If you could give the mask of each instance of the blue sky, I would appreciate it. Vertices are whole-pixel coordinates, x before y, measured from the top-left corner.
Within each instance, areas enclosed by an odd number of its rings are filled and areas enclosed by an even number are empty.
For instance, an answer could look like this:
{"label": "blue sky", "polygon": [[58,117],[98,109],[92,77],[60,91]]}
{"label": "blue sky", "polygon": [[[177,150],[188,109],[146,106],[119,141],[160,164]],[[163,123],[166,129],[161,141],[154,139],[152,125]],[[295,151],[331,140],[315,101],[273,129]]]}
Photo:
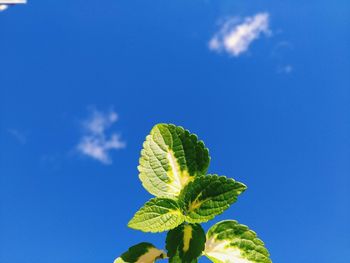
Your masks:
{"label": "blue sky", "polygon": [[[214,221],[230,218],[251,226],[265,242],[276,263],[350,263],[350,91],[350,37],[349,33],[350,5],[348,1],[240,1],[196,0],[156,1],[67,1],[38,0],[0,12],[0,263],[91,263],[110,262],[130,246],[142,241],[149,241],[162,248],[164,235],[146,234],[126,228],[127,222],[141,205],[151,197],[141,186],[136,168],[143,140],[154,124],[164,121],[181,125],[199,135],[209,148],[212,159],[209,171],[232,177],[248,185],[248,189],[235,205]],[[247,42],[222,42],[214,49],[209,42],[217,35],[222,40],[226,35],[235,37],[237,26],[252,22],[257,14],[265,14],[264,25],[255,26]],[[89,153],[78,147],[86,138],[97,141]],[[90,125],[96,115],[100,116],[97,133]],[[213,222],[203,225],[207,230]]]}

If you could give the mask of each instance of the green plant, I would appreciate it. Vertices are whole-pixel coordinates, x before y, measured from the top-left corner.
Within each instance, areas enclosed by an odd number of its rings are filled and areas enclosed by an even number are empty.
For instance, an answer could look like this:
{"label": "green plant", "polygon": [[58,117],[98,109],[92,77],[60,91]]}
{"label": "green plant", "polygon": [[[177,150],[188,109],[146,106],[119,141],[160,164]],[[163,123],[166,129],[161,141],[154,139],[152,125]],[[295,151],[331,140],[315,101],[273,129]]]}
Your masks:
{"label": "green plant", "polygon": [[207,171],[210,161],[209,152],[202,141],[198,140],[197,136],[182,128],[171,124],[158,124],[152,129],[150,134],[146,137],[141,154],[139,169],[139,177],[145,189],[155,196],[144,205],[128,223],[128,227],[146,232],[159,232],[168,231],[166,239],[166,253],[149,243],[141,243],[134,246],[114,261],[120,263],[124,262],[151,263],[163,258],[169,258],[169,262],[195,263],[202,254],[215,263],[271,263],[268,252],[263,243],[252,230],[234,220],[222,221],[212,226],[206,234],[200,224],[208,221],[222,213],[232,204],[236,201],[238,196],[246,190],[246,185],[224,176],[208,175]]}

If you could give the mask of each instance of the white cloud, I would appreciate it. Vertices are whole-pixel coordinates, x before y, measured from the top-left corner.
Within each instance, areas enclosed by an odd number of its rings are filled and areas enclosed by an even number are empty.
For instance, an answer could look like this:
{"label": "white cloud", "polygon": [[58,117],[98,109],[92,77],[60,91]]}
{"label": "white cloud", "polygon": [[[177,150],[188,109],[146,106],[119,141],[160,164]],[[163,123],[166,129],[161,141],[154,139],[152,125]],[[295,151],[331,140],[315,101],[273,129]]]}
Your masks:
{"label": "white cloud", "polygon": [[222,25],[220,30],[213,36],[209,43],[209,48],[214,51],[220,52],[225,51],[230,54],[234,56],[238,56],[243,53],[247,51],[251,43],[255,40],[259,38],[261,34],[270,35],[269,22],[269,13],[259,13],[252,17],[246,17],[242,23],[238,23],[237,18],[230,18]]}
{"label": "white cloud", "polygon": [[8,5],[2,4],[0,4],[0,12],[6,10],[8,7]]}
{"label": "white cloud", "polygon": [[84,133],[77,146],[77,150],[81,153],[85,155],[95,159],[105,164],[111,164],[112,160],[110,156],[110,151],[124,148],[127,145],[120,138],[119,134],[113,132],[108,136],[107,132],[113,124],[117,122],[118,118],[118,114],[113,111],[106,113],[94,110],[89,118],[83,122],[83,131]]}

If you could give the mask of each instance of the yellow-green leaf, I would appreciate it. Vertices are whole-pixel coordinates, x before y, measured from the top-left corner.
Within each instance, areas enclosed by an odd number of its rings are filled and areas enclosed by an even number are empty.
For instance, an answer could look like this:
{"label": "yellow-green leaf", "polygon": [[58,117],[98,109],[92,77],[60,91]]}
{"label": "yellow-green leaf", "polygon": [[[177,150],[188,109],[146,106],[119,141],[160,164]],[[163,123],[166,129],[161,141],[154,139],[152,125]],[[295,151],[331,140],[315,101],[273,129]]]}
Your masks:
{"label": "yellow-green leaf", "polygon": [[166,248],[168,252],[169,262],[177,263],[180,262],[185,263],[189,263],[196,262],[198,257],[201,255],[204,249],[206,237],[203,228],[198,224],[183,224],[168,232],[166,240]]}
{"label": "yellow-green leaf", "polygon": [[186,222],[197,223],[206,222],[212,219],[216,216],[224,212],[230,205],[236,201],[238,196],[246,189],[245,185],[230,178],[224,176],[212,175],[198,177],[192,182],[188,184],[181,194],[179,199],[183,212],[186,216]]}
{"label": "yellow-green leaf", "polygon": [[138,167],[140,173],[139,177],[144,187],[152,194],[159,197],[175,197],[179,195],[181,191],[189,182],[193,181],[196,176],[205,174],[208,168],[210,159],[208,149],[205,147],[203,142],[198,140],[197,136],[182,128],[171,124],[159,124],[154,126],[143,145],[143,149],[141,153],[140,163]]}
{"label": "yellow-green leaf", "polygon": [[165,252],[156,248],[156,247],[149,243],[143,242],[131,247],[130,247],[128,251],[124,253],[113,262],[116,263],[152,263],[159,259],[165,258],[166,256]]}
{"label": "yellow-green leaf", "polygon": [[139,230],[146,232],[160,232],[169,230],[174,228],[181,224],[184,220],[184,217],[181,211],[179,206],[175,200],[166,198],[153,198],[146,203],[134,216],[129,222],[128,225],[131,228]]}
{"label": "yellow-green leaf", "polygon": [[227,220],[218,223],[211,227],[208,232],[204,253],[207,257],[215,263],[273,263],[269,257],[269,253],[265,247],[263,242],[257,237],[256,233],[251,230],[245,225],[240,225],[237,221],[231,220]]}

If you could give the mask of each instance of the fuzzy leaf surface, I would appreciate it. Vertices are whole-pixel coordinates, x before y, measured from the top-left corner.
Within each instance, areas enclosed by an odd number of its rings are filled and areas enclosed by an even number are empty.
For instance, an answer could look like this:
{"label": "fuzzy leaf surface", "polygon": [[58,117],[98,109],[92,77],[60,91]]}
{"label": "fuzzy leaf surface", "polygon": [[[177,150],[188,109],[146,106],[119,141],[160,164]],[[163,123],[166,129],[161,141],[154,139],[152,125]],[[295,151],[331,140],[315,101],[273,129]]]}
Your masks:
{"label": "fuzzy leaf surface", "polygon": [[272,263],[269,257],[269,253],[265,247],[263,242],[257,237],[256,233],[251,230],[246,226],[240,224],[236,221],[232,220],[227,220],[225,221],[221,221],[210,228],[207,234],[207,239],[204,254],[215,263]]}
{"label": "fuzzy leaf surface", "polygon": [[149,243],[143,242],[131,247],[130,247],[128,251],[124,253],[113,262],[116,263],[152,263],[156,261],[157,259],[161,259],[166,257],[164,251],[158,249],[153,245]]}
{"label": "fuzzy leaf surface", "polygon": [[230,205],[236,201],[238,196],[246,189],[245,185],[232,179],[223,176],[213,175],[209,175],[205,176],[197,177],[194,181],[189,183],[180,195],[179,199],[183,212],[186,216],[186,222],[197,223],[206,222],[212,219],[216,216],[224,212]]}
{"label": "fuzzy leaf surface", "polygon": [[128,226],[131,228],[139,230],[146,232],[161,232],[169,230],[174,228],[181,224],[184,220],[184,217],[177,202],[175,200],[166,198],[153,198],[146,203],[139,211],[137,211],[133,218],[129,221]]}
{"label": "fuzzy leaf surface", "polygon": [[178,196],[184,187],[197,176],[205,174],[208,168],[210,160],[209,153],[203,142],[198,140],[198,137],[181,127],[170,124],[159,124],[154,126],[143,145],[138,168],[139,172],[139,177],[145,189],[152,194],[159,197],[174,197]]}
{"label": "fuzzy leaf surface", "polygon": [[206,237],[203,228],[198,224],[182,224],[174,229],[169,231],[167,235],[166,242],[166,248],[168,252],[169,262],[179,262],[188,263],[197,262],[197,258],[201,255],[204,249]]}

